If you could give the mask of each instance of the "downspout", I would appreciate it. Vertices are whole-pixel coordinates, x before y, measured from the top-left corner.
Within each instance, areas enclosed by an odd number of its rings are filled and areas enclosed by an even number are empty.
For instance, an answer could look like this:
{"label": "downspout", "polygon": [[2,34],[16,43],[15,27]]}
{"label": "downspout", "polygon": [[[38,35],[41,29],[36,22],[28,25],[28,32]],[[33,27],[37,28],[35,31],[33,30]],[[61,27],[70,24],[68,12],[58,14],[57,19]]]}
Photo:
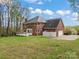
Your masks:
{"label": "downspout", "polygon": [[78,13],[78,22],[79,20],[79,11]]}
{"label": "downspout", "polygon": [[58,37],[58,26],[60,22],[60,20],[56,28],[56,37]]}
{"label": "downspout", "polygon": [[36,30],[37,33],[37,37],[38,35],[38,21],[37,24],[37,32]]}

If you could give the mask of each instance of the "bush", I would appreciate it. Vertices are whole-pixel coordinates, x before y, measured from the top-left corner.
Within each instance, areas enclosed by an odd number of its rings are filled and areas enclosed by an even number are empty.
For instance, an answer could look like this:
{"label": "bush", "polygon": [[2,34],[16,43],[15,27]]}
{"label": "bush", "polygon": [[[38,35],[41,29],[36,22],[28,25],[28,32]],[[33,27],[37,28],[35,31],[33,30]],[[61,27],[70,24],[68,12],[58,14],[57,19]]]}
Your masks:
{"label": "bush", "polygon": [[79,35],[79,32],[77,32],[77,35]]}
{"label": "bush", "polygon": [[77,35],[77,33],[76,29],[72,28],[71,31],[72,36],[73,35]]}
{"label": "bush", "polygon": [[64,32],[65,35],[71,35],[71,28],[69,27],[65,27]]}
{"label": "bush", "polygon": [[66,27],[64,30],[64,35],[77,35],[78,34],[76,29],[71,27]]}
{"label": "bush", "polygon": [[65,34],[63,35],[71,35],[71,31],[67,31],[63,33]]}

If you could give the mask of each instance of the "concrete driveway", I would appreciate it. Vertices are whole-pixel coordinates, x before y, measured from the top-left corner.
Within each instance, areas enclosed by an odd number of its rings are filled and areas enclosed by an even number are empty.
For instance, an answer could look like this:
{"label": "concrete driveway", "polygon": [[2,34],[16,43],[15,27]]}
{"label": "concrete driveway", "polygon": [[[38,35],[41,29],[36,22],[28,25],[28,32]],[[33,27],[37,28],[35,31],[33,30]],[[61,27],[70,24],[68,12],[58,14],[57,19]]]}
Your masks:
{"label": "concrete driveway", "polygon": [[69,40],[75,40],[79,38],[79,35],[62,35],[64,36],[56,37],[56,39],[60,39]]}

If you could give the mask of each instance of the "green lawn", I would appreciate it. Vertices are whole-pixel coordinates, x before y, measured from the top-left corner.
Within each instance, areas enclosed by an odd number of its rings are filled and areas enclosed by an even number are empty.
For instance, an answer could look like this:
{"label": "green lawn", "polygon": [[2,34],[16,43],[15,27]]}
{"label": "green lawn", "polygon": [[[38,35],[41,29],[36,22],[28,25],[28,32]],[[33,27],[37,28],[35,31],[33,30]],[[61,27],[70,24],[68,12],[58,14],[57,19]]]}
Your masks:
{"label": "green lawn", "polygon": [[38,36],[40,37],[0,37],[0,59],[79,59],[79,40],[72,41],[58,40],[53,39],[45,37],[44,37]]}

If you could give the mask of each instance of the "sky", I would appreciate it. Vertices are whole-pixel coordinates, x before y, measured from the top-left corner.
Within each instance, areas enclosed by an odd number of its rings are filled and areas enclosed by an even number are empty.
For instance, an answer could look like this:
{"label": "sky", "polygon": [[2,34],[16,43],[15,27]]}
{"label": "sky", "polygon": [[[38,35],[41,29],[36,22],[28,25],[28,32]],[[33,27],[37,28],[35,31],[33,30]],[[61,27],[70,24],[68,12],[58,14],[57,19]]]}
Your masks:
{"label": "sky", "polygon": [[65,26],[70,26],[79,25],[79,21],[77,20],[77,16],[78,16],[77,12],[73,12],[71,7],[70,6],[69,2],[66,0],[21,0],[22,6],[25,7],[29,8],[30,12],[30,18],[32,18],[36,16],[42,16],[43,17],[47,20],[57,18],[62,18],[63,21]]}

